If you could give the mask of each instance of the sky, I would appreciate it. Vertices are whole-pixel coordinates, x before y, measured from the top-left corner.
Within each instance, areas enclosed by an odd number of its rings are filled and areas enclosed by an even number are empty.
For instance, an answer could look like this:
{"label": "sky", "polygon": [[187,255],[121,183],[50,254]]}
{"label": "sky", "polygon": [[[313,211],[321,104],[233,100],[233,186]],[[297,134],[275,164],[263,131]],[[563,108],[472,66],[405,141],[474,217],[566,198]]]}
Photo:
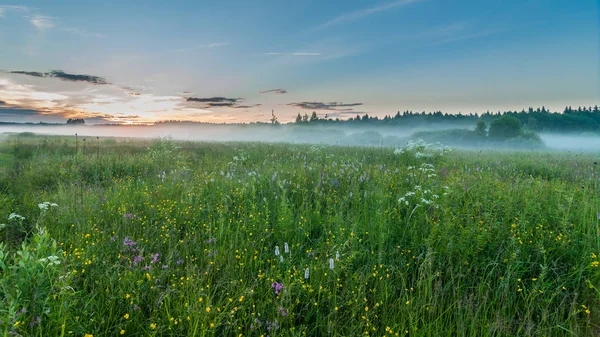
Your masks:
{"label": "sky", "polygon": [[292,121],[298,113],[310,115],[315,110],[320,117],[345,118],[361,115],[383,116],[405,110],[474,113],[523,109],[542,106],[561,112],[567,106],[592,106],[600,103],[600,16],[598,0],[366,0],[322,1],[314,0],[93,1],[48,1],[4,2],[0,1],[0,121],[37,122],[63,122],[68,118],[84,118],[87,123],[145,123],[162,120],[183,120],[222,123],[270,121],[272,110],[281,122]]}

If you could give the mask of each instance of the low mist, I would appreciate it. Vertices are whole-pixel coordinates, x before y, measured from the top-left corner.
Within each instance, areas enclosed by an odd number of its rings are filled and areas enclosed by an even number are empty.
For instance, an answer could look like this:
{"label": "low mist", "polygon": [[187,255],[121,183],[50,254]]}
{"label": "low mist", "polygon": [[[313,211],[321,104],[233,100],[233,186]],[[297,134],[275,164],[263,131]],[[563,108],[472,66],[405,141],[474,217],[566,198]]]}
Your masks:
{"label": "low mist", "polygon": [[[264,124],[210,124],[188,123],[161,123],[156,125],[146,126],[104,125],[0,125],[0,142],[10,134],[33,133],[43,135],[56,135],[73,136],[77,134],[81,137],[96,137],[141,138],[150,139],[162,137],[170,137],[177,140],[196,141],[221,141],[276,142],[357,146],[402,146],[412,139],[423,139],[428,142],[437,142],[457,148],[470,149],[502,148],[507,149],[523,149],[518,140],[502,143],[484,144],[465,136],[474,129],[466,125],[452,126],[437,124],[414,128],[402,127],[339,125],[309,125],[287,124],[278,125]],[[588,152],[600,150],[600,136],[592,133],[578,135],[574,134],[540,133],[539,137],[544,144],[535,148],[541,150],[576,151]]]}

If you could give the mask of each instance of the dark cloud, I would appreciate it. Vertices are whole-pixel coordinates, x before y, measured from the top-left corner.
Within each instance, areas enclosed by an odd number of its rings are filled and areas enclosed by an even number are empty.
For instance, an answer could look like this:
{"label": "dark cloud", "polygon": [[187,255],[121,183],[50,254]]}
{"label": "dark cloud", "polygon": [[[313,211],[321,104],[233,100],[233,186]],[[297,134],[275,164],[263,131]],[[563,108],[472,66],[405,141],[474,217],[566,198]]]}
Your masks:
{"label": "dark cloud", "polygon": [[12,71],[9,73],[25,75],[36,77],[52,78],[56,78],[64,81],[77,82],[83,82],[100,85],[104,85],[111,84],[104,79],[104,78],[96,76],[91,75],[79,74],[72,74],[64,72],[60,70],[54,70],[44,73],[40,72],[30,71]]}
{"label": "dark cloud", "polygon": [[204,103],[202,107],[203,109],[224,107],[240,109],[257,107],[262,104],[246,105],[237,105],[244,100],[241,98],[236,98],[216,97],[204,98],[190,97],[186,97],[186,102],[191,102]]}
{"label": "dark cloud", "polygon": [[268,90],[259,92],[261,94],[273,93],[278,94],[286,94],[287,92],[287,90],[283,89],[270,89],[272,90]]}
{"label": "dark cloud", "polygon": [[288,105],[310,110],[321,110],[344,111],[350,111],[354,110],[350,107],[360,106],[364,103],[349,103],[331,102],[327,103],[323,102],[300,102],[298,103],[292,103],[288,104]]}
{"label": "dark cloud", "polygon": [[234,106],[234,108],[243,109],[251,108],[260,106],[263,104],[256,104],[252,105],[240,105]]}
{"label": "dark cloud", "polygon": [[48,77],[48,74],[50,73],[33,72],[29,71],[12,71],[9,73],[18,74],[31,76],[38,77]]}
{"label": "dark cloud", "polygon": [[242,99],[236,98],[215,97],[207,98],[187,97],[186,96],[186,101],[191,102],[212,103],[235,103]]}
{"label": "dark cloud", "polygon": [[17,107],[6,106],[2,105],[4,106],[0,106],[0,116],[13,116],[17,117],[30,116],[34,116],[42,114],[40,113],[42,112],[32,109]]}
{"label": "dark cloud", "polygon": [[236,103],[228,102],[208,102],[207,105],[207,107],[233,107],[235,104]]}

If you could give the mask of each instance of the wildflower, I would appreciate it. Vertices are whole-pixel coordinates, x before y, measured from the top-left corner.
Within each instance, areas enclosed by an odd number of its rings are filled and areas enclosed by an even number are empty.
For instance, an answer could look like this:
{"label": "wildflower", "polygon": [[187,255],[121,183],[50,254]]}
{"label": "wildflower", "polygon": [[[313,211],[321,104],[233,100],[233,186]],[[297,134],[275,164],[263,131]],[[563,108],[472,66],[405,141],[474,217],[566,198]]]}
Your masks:
{"label": "wildflower", "polygon": [[306,268],[305,270],[304,277],[307,281],[309,278],[309,268]]}
{"label": "wildflower", "polygon": [[336,187],[338,187],[339,183],[337,179],[334,179],[332,182],[332,184]]}
{"label": "wildflower", "polygon": [[22,216],[15,213],[11,213],[8,218],[8,221],[16,220],[17,221],[21,221],[25,220],[25,217]]}
{"label": "wildflower", "polygon": [[285,242],[284,245],[284,252],[287,254],[289,254],[290,250],[289,252],[289,246],[287,242]]}
{"label": "wildflower", "polygon": [[275,294],[278,295],[280,291],[284,288],[284,285],[281,283],[277,282],[273,282],[272,284],[272,288],[275,289]]}
{"label": "wildflower", "polygon": [[176,263],[177,265],[181,265],[183,262],[182,258],[181,260],[180,258]]}
{"label": "wildflower", "polygon": [[141,270],[146,271],[151,269],[151,266],[147,265],[149,266],[142,267]]}
{"label": "wildflower", "polygon": [[278,256],[280,255],[280,251],[278,246],[275,246],[275,255]]}
{"label": "wildflower", "polygon": [[136,245],[137,243],[131,240],[129,236],[128,236],[126,237],[125,237],[123,241],[123,245],[124,245],[128,247],[132,247]]}
{"label": "wildflower", "polygon": [[123,317],[127,320],[128,318],[129,320],[129,315],[127,312]]}
{"label": "wildflower", "polygon": [[45,202],[38,204],[38,206],[42,211],[46,211],[51,207],[57,207],[59,206],[55,203]]}
{"label": "wildflower", "polygon": [[279,257],[280,263],[283,263],[284,260],[283,255],[280,255]]}
{"label": "wildflower", "polygon": [[335,255],[336,260],[339,260],[340,259],[340,255],[339,251],[336,251],[336,257]]}
{"label": "wildflower", "polygon": [[329,266],[330,270],[333,270],[334,268],[334,260],[335,259],[331,258],[329,260]]}
{"label": "wildflower", "polygon": [[127,213],[123,215],[123,218],[132,220],[134,217],[135,216],[131,213]]}
{"label": "wildflower", "polygon": [[168,267],[168,265],[162,265],[162,269],[167,269]]}
{"label": "wildflower", "polygon": [[138,255],[134,257],[133,261],[134,265],[136,265],[143,260],[143,257],[139,255]]}
{"label": "wildflower", "polygon": [[279,311],[281,315],[282,316],[284,317],[288,315],[289,311],[289,310],[282,308],[284,307],[279,307]]}
{"label": "wildflower", "polygon": [[120,330],[120,335],[124,335],[125,334],[125,330],[123,329]]}
{"label": "wildflower", "polygon": [[205,311],[208,313],[211,311],[211,307],[206,307]]}
{"label": "wildflower", "polygon": [[150,325],[150,329],[156,329],[156,327],[157,327],[155,323],[151,323]]}
{"label": "wildflower", "polygon": [[210,238],[204,241],[204,242],[208,244],[213,243],[217,242],[216,241],[216,238]]}
{"label": "wildflower", "polygon": [[140,309],[140,307],[136,305],[134,305],[133,308],[134,311],[139,311]]}
{"label": "wildflower", "polygon": [[155,253],[151,262],[153,264],[157,262],[158,262],[158,257],[159,259],[160,254],[156,253],[156,255]]}

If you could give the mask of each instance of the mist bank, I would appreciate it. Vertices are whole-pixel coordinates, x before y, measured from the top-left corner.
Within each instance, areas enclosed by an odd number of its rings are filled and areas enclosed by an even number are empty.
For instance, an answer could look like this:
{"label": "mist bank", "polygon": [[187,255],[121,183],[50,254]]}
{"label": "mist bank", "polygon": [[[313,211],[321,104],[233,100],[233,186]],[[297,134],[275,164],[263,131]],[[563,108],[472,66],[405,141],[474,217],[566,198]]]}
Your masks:
{"label": "mist bank", "polygon": [[506,141],[489,141],[478,136],[473,127],[442,124],[431,124],[426,127],[399,127],[344,125],[329,126],[325,125],[271,124],[227,124],[162,123],[154,125],[91,125],[44,125],[22,124],[0,125],[0,141],[5,135],[31,133],[46,135],[79,136],[83,138],[97,138],[118,137],[150,139],[164,137],[170,137],[177,140],[202,141],[278,142],[359,146],[404,146],[409,140],[422,139],[431,143],[435,142],[461,149],[539,149],[566,151],[583,151],[590,152],[600,151],[600,135],[590,134],[574,135],[576,134],[544,133],[534,136],[542,141],[530,144],[528,139],[516,137]]}

